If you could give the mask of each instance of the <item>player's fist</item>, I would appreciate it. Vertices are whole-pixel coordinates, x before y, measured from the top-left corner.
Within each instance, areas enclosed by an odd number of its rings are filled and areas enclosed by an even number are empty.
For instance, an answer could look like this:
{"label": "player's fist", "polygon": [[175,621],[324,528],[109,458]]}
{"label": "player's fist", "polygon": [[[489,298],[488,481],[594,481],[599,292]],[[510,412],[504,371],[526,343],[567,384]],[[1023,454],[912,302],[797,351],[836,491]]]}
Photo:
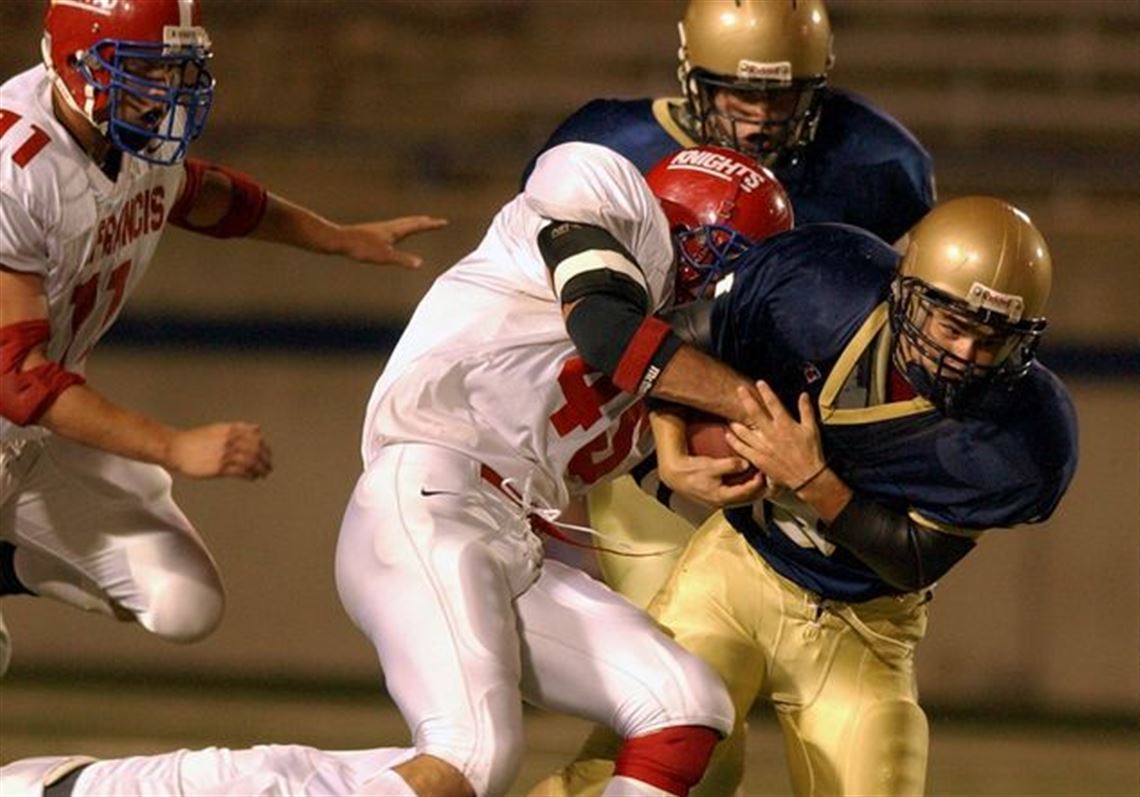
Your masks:
{"label": "player's fist", "polygon": [[168,468],[176,473],[193,478],[234,477],[249,479],[264,478],[272,469],[271,452],[258,425],[238,422],[222,422],[194,428],[176,433],[170,443]]}

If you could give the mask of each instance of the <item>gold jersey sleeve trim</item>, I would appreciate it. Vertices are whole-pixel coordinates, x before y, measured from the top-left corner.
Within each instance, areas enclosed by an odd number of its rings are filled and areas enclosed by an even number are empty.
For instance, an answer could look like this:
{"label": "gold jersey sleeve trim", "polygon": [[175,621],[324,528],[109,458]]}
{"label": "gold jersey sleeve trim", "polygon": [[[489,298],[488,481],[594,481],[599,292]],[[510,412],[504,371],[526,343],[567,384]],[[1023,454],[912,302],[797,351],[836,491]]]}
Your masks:
{"label": "gold jersey sleeve trim", "polygon": [[[888,305],[884,302],[874,309],[845,348],[826,380],[819,399],[819,414],[822,422],[829,425],[849,425],[870,423],[889,420],[930,411],[934,408],[930,402],[921,397],[899,402],[889,402],[861,408],[840,409],[836,403],[844,385],[852,374],[861,356],[875,341],[879,333],[884,330],[888,320]],[[877,379],[885,379],[885,374],[876,374]]]}
{"label": "gold jersey sleeve trim", "polygon": [[987,532],[965,529],[940,522],[926,517],[914,509],[908,510],[908,517],[916,523],[931,530],[955,536],[977,540]]}
{"label": "gold jersey sleeve trim", "polygon": [[671,107],[684,101],[680,98],[656,98],[652,104],[652,113],[658,123],[678,144],[679,148],[690,148],[699,145],[675,120],[671,111]]}

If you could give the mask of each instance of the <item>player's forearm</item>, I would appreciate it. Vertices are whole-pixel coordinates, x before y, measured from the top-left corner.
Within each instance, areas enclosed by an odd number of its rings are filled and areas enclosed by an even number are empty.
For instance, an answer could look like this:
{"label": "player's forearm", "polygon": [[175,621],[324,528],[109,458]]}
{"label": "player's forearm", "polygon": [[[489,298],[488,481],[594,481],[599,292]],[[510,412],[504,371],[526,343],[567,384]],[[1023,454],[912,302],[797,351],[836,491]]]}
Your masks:
{"label": "player's forearm", "polygon": [[685,418],[673,409],[659,408],[651,411],[649,415],[659,470],[662,479],[672,486],[669,476],[675,469],[680,458],[689,454],[685,436]]}
{"label": "player's forearm", "polygon": [[798,498],[813,508],[822,522],[829,522],[833,520],[842,512],[854,495],[853,491],[830,467],[826,468],[795,492]]}
{"label": "player's forearm", "polygon": [[69,440],[130,459],[159,464],[165,467],[169,465],[171,446],[177,431],[135,411],[114,404],[88,385],[75,385],[62,392],[40,417],[38,424]]}
{"label": "player's forearm", "polygon": [[940,578],[975,546],[974,540],[966,536],[938,531],[918,524],[905,513],[893,510],[867,496],[852,494],[840,513],[828,522],[822,523],[820,529],[826,539],[848,550],[887,583],[900,590],[910,591],[928,587]]}
{"label": "player's forearm", "polygon": [[[251,205],[245,212],[258,214],[259,218],[244,234],[251,238],[289,245],[322,253],[335,253],[340,227],[312,211],[271,192],[264,191],[263,207],[254,207],[258,193],[253,187],[260,188],[252,178],[224,167],[210,165],[205,167],[197,166],[197,177],[188,177],[186,202],[190,205],[179,225],[198,232],[217,233],[220,227],[236,226],[225,222],[229,214],[242,215],[242,205]],[[238,222],[237,228],[249,226]],[[247,190],[241,191],[238,185],[244,185]]]}
{"label": "player's forearm", "polygon": [[732,420],[746,422],[748,417],[744,407],[737,395],[737,389],[741,387],[753,394],[756,390],[751,381],[718,360],[685,343],[665,366],[648,394],[655,398],[689,406]]}
{"label": "player's forearm", "polygon": [[341,226],[308,209],[275,194],[269,192],[264,213],[259,224],[250,234],[250,238],[288,245],[318,253],[335,254],[342,253],[341,240]]}

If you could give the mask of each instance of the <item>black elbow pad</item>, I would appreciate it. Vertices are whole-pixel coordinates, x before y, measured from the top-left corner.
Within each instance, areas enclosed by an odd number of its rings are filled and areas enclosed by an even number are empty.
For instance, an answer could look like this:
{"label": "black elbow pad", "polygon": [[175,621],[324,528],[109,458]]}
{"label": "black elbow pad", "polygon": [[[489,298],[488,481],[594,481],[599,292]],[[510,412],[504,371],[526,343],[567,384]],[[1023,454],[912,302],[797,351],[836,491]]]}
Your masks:
{"label": "black elbow pad", "polygon": [[933,530],[916,523],[907,515],[890,509],[856,493],[836,518],[829,524],[819,524],[824,537],[848,550],[891,586],[904,591],[912,591],[930,586],[975,547],[975,541],[967,537]]}
{"label": "black elbow pad", "polygon": [[705,351],[711,351],[712,345],[711,319],[713,302],[709,300],[700,300],[676,306],[660,313],[660,317],[667,322],[683,341]]}
{"label": "black elbow pad", "polygon": [[578,352],[589,366],[605,373],[618,388],[629,393],[646,393],[668,361],[676,354],[683,343],[664,321],[639,311],[637,307],[610,294],[598,293],[586,295],[578,301],[566,320],[567,331]]}
{"label": "black elbow pad", "polygon": [[563,304],[569,304],[589,294],[604,293],[627,300],[640,307],[643,316],[649,309],[649,296],[644,275],[633,256],[605,229],[592,225],[574,222],[556,221],[540,229],[537,240],[538,246],[547,267],[550,271],[556,294]]}

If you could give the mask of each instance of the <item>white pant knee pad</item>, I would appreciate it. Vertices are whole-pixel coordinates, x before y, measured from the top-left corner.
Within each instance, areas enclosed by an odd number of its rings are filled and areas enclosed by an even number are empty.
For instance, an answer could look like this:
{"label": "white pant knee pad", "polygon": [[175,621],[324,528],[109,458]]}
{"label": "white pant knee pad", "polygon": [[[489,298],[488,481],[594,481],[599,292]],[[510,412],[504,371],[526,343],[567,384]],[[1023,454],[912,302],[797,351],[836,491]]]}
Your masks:
{"label": "white pant knee pad", "polygon": [[[525,749],[521,727],[516,729],[493,728],[484,723],[476,728],[456,728],[453,724],[449,730],[437,728],[421,728],[421,733],[417,734],[416,752],[434,756],[449,763],[461,772],[471,785],[478,797],[504,794],[516,778],[521,768]],[[432,737],[446,741],[442,744],[433,744]]]}
{"label": "white pant knee pad", "polygon": [[206,582],[179,575],[166,574],[155,582],[160,586],[149,585],[145,595],[145,609],[136,615],[139,624],[156,635],[173,642],[188,643],[199,641],[214,631],[221,622],[225,605],[225,593],[220,581],[216,578]]}
{"label": "white pant knee pad", "polygon": [[673,667],[661,668],[654,678],[647,678],[643,683],[642,695],[627,695],[617,719],[615,730],[624,738],[633,738],[671,726],[692,725],[710,728],[726,737],[734,726],[735,712],[731,698],[721,678],[704,662],[692,654],[682,650]]}

